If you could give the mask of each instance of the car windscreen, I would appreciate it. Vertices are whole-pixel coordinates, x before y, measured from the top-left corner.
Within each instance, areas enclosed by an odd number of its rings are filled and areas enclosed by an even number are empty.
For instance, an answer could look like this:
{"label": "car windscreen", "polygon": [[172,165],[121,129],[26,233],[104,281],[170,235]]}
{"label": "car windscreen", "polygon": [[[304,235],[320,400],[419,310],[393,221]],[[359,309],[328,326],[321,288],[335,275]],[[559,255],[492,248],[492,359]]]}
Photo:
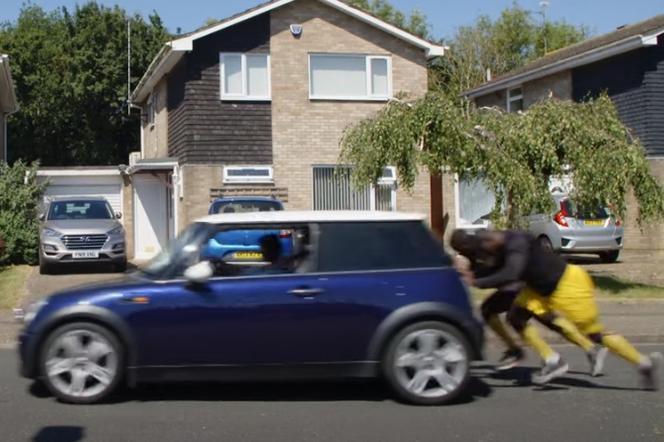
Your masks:
{"label": "car windscreen", "polygon": [[105,219],[114,219],[113,211],[110,206],[106,201],[100,200],[68,200],[66,201],[55,201],[51,202],[48,216],[48,220],[82,220]]}
{"label": "car windscreen", "polygon": [[580,219],[604,219],[609,218],[610,214],[607,208],[601,207],[590,208],[577,206],[572,200],[568,199],[561,202],[562,205],[565,209],[569,217]]}
{"label": "car windscreen", "polygon": [[219,214],[220,213],[236,213],[259,212],[279,211],[283,209],[277,201],[233,201],[231,202],[224,202],[215,204],[213,213]]}
{"label": "car windscreen", "polygon": [[158,278],[169,278],[182,274],[187,267],[194,264],[199,260],[202,243],[209,233],[212,228],[210,225],[203,223],[194,223],[184,230],[178,237],[171,241],[167,247],[150,261],[141,271],[148,276]]}

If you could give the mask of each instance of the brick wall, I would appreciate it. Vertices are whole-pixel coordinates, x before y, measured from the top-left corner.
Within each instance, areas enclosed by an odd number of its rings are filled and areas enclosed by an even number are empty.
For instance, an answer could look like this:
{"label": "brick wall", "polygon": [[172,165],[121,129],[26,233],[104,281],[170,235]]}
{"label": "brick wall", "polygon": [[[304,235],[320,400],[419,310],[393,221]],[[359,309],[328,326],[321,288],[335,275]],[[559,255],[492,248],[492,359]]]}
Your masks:
{"label": "brick wall", "polygon": [[[393,89],[395,93],[401,91],[414,95],[424,94],[427,89],[426,57],[423,51],[316,1],[301,0],[271,12],[271,24],[272,122],[275,186],[288,188],[289,200],[288,209],[312,209],[312,166],[318,164],[332,165],[338,162],[340,137],[346,127],[378,111],[386,103],[353,101],[310,101],[309,93],[308,53],[316,52],[359,53],[392,56]],[[422,174],[411,194],[398,190],[397,209],[428,213],[428,177]],[[291,35],[289,26],[294,23],[303,25],[303,33],[299,39]]]}
{"label": "brick wall", "polygon": [[[167,90],[167,81],[165,76],[159,82],[154,89],[156,93],[155,112],[155,119],[154,124],[148,124],[146,114],[142,115],[144,132],[144,145],[143,158],[159,158],[168,157],[168,127]],[[147,111],[147,102],[144,106],[144,112]]]}
{"label": "brick wall", "polygon": [[180,170],[183,188],[183,192],[184,198],[179,200],[179,226],[181,230],[190,223],[201,217],[207,215],[211,200],[211,189],[219,187],[222,181],[222,176],[223,170],[222,166],[204,165],[182,165]]}
{"label": "brick wall", "polygon": [[122,186],[122,199],[123,203],[122,212],[122,219],[126,234],[125,238],[127,255],[128,255],[128,259],[133,259],[134,255],[134,217],[133,194],[133,185],[129,176],[123,175],[122,178],[123,183]]}
{"label": "brick wall", "polygon": [[563,100],[568,100],[572,99],[572,78],[571,71],[568,70],[523,84],[523,93],[524,107],[526,109],[537,102],[548,98],[551,93],[554,97]]}
{"label": "brick wall", "polygon": [[[638,214],[638,206],[633,195],[629,195],[628,200],[628,212],[625,220],[625,227],[624,248],[638,250],[664,250],[664,223],[653,223],[644,225],[639,227],[636,221]],[[658,178],[660,182],[664,184],[664,159],[650,159],[651,173]]]}

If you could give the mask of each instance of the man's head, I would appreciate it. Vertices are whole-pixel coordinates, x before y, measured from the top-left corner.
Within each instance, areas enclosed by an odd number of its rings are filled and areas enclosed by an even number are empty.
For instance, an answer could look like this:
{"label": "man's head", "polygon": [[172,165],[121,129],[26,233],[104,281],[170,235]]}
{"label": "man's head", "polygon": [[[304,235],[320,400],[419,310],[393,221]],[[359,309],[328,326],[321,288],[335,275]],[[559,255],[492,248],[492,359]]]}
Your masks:
{"label": "man's head", "polygon": [[260,238],[259,243],[264,260],[268,262],[273,263],[277,261],[281,254],[281,244],[277,235],[273,234],[269,234],[264,236]]}
{"label": "man's head", "polygon": [[457,229],[453,231],[451,236],[450,243],[451,247],[461,255],[465,257],[469,258],[475,255],[478,247],[478,242],[476,236],[468,234],[465,230]]}

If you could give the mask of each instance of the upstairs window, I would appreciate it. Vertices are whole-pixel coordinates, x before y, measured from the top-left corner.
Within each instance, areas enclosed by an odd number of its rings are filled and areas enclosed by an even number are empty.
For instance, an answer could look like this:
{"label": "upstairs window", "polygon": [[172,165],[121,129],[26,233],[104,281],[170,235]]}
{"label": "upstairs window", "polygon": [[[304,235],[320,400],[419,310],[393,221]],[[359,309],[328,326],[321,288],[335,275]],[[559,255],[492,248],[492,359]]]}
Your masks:
{"label": "upstairs window", "polygon": [[269,166],[225,166],[223,179],[224,183],[273,183],[273,169]]}
{"label": "upstairs window", "polygon": [[391,71],[391,62],[390,57],[346,54],[310,54],[309,64],[310,72],[310,99],[347,100],[367,100],[386,101],[392,96]]}
{"label": "upstairs window", "polygon": [[507,97],[507,112],[516,112],[524,110],[523,101],[523,94],[522,89],[523,88],[519,87],[508,90]]}
{"label": "upstairs window", "polygon": [[157,91],[154,91],[148,99],[146,113],[147,114],[146,119],[149,126],[154,125],[156,117],[157,95]]}
{"label": "upstairs window", "polygon": [[270,81],[269,54],[221,53],[220,58],[221,84],[221,100],[230,100],[267,101],[271,98],[270,85]]}

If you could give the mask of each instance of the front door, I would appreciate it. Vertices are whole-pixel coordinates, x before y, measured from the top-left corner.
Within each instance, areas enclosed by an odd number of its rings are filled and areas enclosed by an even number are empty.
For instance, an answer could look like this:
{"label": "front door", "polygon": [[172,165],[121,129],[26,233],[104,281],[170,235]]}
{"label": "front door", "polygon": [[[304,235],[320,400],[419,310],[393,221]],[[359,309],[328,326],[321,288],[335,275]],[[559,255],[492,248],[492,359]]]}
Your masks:
{"label": "front door", "polygon": [[140,260],[146,260],[151,258],[161,251],[167,244],[169,228],[168,199],[168,192],[165,182],[156,176],[150,175],[136,174],[133,179],[134,195],[135,259]]}

